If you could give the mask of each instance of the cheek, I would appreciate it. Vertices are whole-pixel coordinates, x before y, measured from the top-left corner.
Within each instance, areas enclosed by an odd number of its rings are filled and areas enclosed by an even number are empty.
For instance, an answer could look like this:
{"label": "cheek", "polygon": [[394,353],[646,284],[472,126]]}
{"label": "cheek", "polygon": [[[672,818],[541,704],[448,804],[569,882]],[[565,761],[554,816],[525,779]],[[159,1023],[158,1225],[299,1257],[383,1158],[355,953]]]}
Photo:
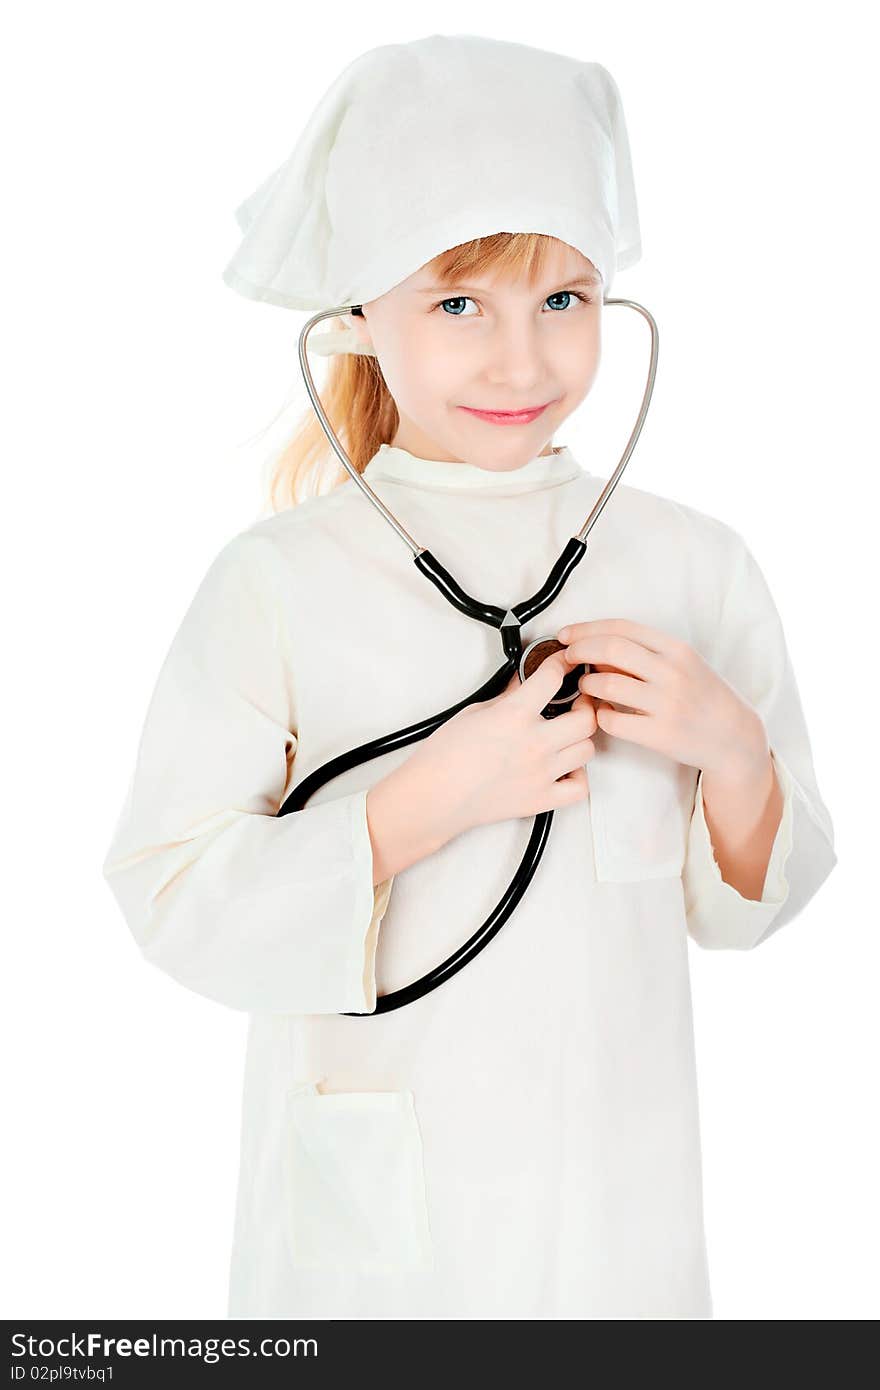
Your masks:
{"label": "cheek", "polygon": [[409,414],[422,410],[446,406],[447,402],[457,402],[461,397],[463,375],[461,355],[454,353],[445,343],[437,341],[436,336],[414,335],[404,342],[396,341],[382,357],[382,370],[387,385],[399,406]]}
{"label": "cheek", "polygon": [[597,376],[601,357],[601,345],[598,333],[585,335],[578,335],[558,356],[556,364],[557,376],[569,396],[578,401],[582,400],[590,390]]}

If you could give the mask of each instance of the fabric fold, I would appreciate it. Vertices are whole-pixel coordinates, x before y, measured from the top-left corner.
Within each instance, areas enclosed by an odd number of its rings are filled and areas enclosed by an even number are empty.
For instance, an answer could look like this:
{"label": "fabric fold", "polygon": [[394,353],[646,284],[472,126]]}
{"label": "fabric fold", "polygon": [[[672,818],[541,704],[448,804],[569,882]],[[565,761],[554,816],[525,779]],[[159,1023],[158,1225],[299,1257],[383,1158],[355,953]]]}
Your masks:
{"label": "fabric fold", "polygon": [[172,642],[150,700],[127,796],[102,871],[145,958],[192,990],[235,1009],[279,1013],[371,1012],[376,1001],[375,962],[379,927],[394,879],[375,885],[364,789],[277,817],[288,791],[296,748],[289,668],[267,567],[274,553],[271,542],[244,532],[228,543],[210,566]]}
{"label": "fabric fold", "polygon": [[702,792],[702,774],[698,777],[682,876],[689,935],[701,946],[711,949],[750,949],[798,916],[837,864],[832,821],[819,792],[806,722],[780,616],[763,574],[750,550],[731,528],[723,528],[738,544],[729,576],[712,661],[714,669],[757,710],[767,730],[771,754],[785,802],[771,853],[760,900],[747,899],[721,877],[705,817]]}

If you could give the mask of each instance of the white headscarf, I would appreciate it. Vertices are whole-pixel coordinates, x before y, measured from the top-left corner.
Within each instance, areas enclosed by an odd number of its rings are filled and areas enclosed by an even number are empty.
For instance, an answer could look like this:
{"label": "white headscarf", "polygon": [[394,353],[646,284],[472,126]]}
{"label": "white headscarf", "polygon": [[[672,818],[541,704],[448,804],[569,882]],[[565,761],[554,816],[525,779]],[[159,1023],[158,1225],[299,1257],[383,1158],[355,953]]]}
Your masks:
{"label": "white headscarf", "polygon": [[[472,239],[501,232],[537,232],[556,237],[578,250],[601,271],[606,298],[616,271],[634,265],[642,251],[629,146],[621,100],[615,82],[604,66],[532,47],[479,36],[437,34],[407,43],[380,46],[361,55],[342,71],[313,112],[289,157],[234,212],[244,238],[222,275],[226,284],[246,296],[296,310],[314,311],[369,302],[400,283],[441,252]],[[350,327],[310,336],[308,347],[322,353],[373,351],[358,345]]]}

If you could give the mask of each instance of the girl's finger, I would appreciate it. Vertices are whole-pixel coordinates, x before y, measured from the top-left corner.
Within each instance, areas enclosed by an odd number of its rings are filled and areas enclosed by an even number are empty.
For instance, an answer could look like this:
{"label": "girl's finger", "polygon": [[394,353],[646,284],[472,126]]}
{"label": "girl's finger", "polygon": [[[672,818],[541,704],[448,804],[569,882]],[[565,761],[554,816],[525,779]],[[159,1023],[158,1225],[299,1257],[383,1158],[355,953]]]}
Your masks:
{"label": "girl's finger", "polygon": [[582,636],[573,641],[566,650],[566,658],[569,662],[589,665],[597,669],[606,669],[646,680],[660,680],[668,660],[666,656],[656,653],[627,637],[612,633],[601,633]]}
{"label": "girl's finger", "polygon": [[566,625],[564,629],[569,635],[567,639],[560,639],[557,633],[557,639],[566,641],[571,646],[575,641],[595,636],[621,637],[632,643],[638,644],[650,652],[671,657],[681,647],[681,641],[674,635],[637,622],[629,619],[619,618],[607,618]]}

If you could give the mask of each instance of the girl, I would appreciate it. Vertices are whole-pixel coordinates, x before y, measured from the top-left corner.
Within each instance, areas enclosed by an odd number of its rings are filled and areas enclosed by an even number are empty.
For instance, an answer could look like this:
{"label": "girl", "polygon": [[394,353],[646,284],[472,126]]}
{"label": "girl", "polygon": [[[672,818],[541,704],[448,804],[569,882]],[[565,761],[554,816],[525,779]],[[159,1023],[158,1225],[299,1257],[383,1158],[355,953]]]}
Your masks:
{"label": "girl", "polygon": [[[741,537],[721,521],[640,489],[620,486],[591,535],[589,553],[523,643],[554,633],[565,648],[493,699],[467,706],[424,740],[336,777],[294,814],[276,815],[293,788],[334,755],[455,704],[499,666],[498,634],[445,603],[351,481],[304,498],[304,479],[330,455],[313,420],[278,460],[273,513],[234,536],[212,562],[171,644],[149,706],[132,782],[103,870],[145,958],[196,992],[250,1015],[228,1316],[342,1319],[710,1318],[687,937],[708,948],[749,949],[794,919],[837,862],[781,622],[759,567]],[[509,607],[535,591],[605,484],[553,438],[590,390],[599,365],[602,306],[615,271],[639,258],[638,227],[623,113],[615,84],[601,66],[490,39],[436,36],[363,54],[330,88],[289,160],[238,211],[246,237],[224,278],[244,294],[295,309],[361,306],[323,340],[333,356],[322,401],[358,469],[403,525],[473,593]],[[378,997],[414,981],[452,953],[489,915],[522,857],[535,814],[556,811],[543,860],[521,904],[487,949],[443,985],[405,1007],[372,1016]],[[593,667],[567,713],[541,718],[566,673],[583,662]]]}

